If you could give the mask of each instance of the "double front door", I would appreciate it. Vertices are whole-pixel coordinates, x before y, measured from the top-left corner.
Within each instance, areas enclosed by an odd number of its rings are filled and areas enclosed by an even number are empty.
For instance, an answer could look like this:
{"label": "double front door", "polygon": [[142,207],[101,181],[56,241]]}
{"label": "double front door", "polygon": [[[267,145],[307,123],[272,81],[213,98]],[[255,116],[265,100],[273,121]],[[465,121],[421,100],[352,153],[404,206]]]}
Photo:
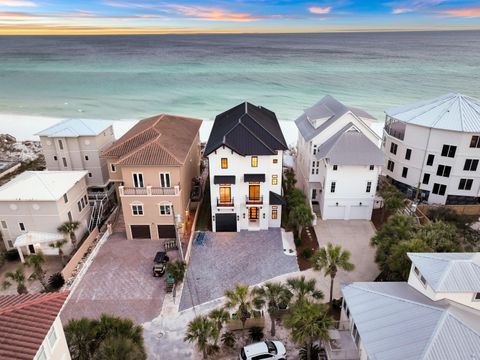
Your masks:
{"label": "double front door", "polygon": [[255,221],[259,219],[259,208],[257,207],[250,207],[248,210],[249,220],[251,221]]}

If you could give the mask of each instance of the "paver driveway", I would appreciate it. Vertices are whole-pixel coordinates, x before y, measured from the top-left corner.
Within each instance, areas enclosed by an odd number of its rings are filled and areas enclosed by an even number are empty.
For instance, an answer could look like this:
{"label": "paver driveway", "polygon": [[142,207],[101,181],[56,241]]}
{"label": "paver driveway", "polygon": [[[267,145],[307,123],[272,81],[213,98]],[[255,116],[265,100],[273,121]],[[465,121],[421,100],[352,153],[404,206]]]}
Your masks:
{"label": "paver driveway", "polygon": [[204,245],[193,244],[192,253],[187,273],[187,280],[184,286],[180,306],[180,311],[209,301],[223,296],[224,290],[230,288],[237,282],[253,285],[284,274],[299,271],[296,257],[283,254],[283,248],[280,229],[271,229],[264,231],[242,231],[238,233],[207,233],[207,239]]}
{"label": "paver driveway", "polygon": [[[133,319],[138,323],[149,321],[159,315],[165,294],[164,287],[164,277],[155,279],[152,275],[152,261],[156,252],[162,249],[161,241],[145,240],[126,240],[124,233],[113,233],[100,249],[93,262],[71,296],[61,315],[62,322],[66,323],[70,318],[79,318],[84,316],[97,317],[104,312]],[[175,253],[169,252],[170,259],[175,258]]]}

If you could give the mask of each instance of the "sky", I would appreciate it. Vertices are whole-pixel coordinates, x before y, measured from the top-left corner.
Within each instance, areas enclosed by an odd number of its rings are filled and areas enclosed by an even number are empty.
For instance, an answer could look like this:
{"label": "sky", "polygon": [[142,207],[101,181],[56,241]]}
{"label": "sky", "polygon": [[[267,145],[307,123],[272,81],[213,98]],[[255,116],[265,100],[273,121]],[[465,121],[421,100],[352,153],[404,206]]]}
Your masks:
{"label": "sky", "polygon": [[290,0],[169,0],[162,1],[144,0],[0,0],[0,35],[45,34],[110,34],[151,33],[258,33],[366,31],[457,30],[480,29],[480,0],[465,0],[461,1],[449,0],[320,0],[316,1]]}

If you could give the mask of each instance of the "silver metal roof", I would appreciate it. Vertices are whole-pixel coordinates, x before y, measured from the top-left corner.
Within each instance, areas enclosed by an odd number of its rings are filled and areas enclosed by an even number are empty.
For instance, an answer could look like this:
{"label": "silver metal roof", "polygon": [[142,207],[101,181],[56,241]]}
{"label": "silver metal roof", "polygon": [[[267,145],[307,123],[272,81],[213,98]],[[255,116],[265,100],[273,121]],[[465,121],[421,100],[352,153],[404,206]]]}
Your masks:
{"label": "silver metal roof", "polygon": [[362,341],[370,359],[379,360],[438,360],[442,359],[459,360],[480,358],[480,334],[477,326],[473,327],[461,319],[465,317],[475,318],[475,324],[480,324],[480,312],[462,309],[454,306],[445,300],[434,302],[404,282],[372,282],[368,283],[354,283],[342,287],[344,298],[356,325]]}
{"label": "silver metal roof", "polygon": [[35,135],[41,136],[54,137],[67,137],[90,136],[96,136],[113,124],[113,122],[108,120],[84,119],[66,119],[48,128],[43,130]]}
{"label": "silver metal roof", "polygon": [[382,151],[360,131],[355,127],[353,123],[349,123],[319,147],[316,155],[318,159],[328,158],[331,164],[342,165],[384,165],[384,155]]}
{"label": "silver metal roof", "polygon": [[428,283],[436,292],[480,292],[480,253],[407,253],[413,264],[417,267]]}
{"label": "silver metal roof", "polygon": [[388,116],[404,122],[426,127],[464,132],[480,132],[480,100],[460,94],[455,93],[451,93],[431,100],[424,101],[402,106],[384,111]]}
{"label": "silver metal roof", "polygon": [[[318,102],[309,108],[304,110],[304,113],[298,118],[295,121],[298,128],[305,141],[310,141],[327,128],[338,119],[348,112],[350,111],[359,118],[368,118],[374,120],[376,119],[365,111],[360,109],[346,106],[328,94]],[[316,129],[309,120],[315,120],[320,119],[323,121]]]}

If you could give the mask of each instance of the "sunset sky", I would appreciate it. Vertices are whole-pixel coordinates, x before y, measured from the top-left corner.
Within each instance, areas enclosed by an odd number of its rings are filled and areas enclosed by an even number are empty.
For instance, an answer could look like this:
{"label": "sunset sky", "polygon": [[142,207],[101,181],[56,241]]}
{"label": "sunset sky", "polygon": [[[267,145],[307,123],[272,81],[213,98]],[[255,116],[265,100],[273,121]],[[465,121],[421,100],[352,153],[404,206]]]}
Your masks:
{"label": "sunset sky", "polygon": [[195,0],[188,1],[117,0],[0,0],[0,34],[103,34],[130,33],[233,33],[256,32],[311,32],[334,31],[388,31],[407,30],[480,29],[480,2],[468,0],[460,1],[438,0],[377,0],[373,1],[355,0],[310,1],[296,0]]}

